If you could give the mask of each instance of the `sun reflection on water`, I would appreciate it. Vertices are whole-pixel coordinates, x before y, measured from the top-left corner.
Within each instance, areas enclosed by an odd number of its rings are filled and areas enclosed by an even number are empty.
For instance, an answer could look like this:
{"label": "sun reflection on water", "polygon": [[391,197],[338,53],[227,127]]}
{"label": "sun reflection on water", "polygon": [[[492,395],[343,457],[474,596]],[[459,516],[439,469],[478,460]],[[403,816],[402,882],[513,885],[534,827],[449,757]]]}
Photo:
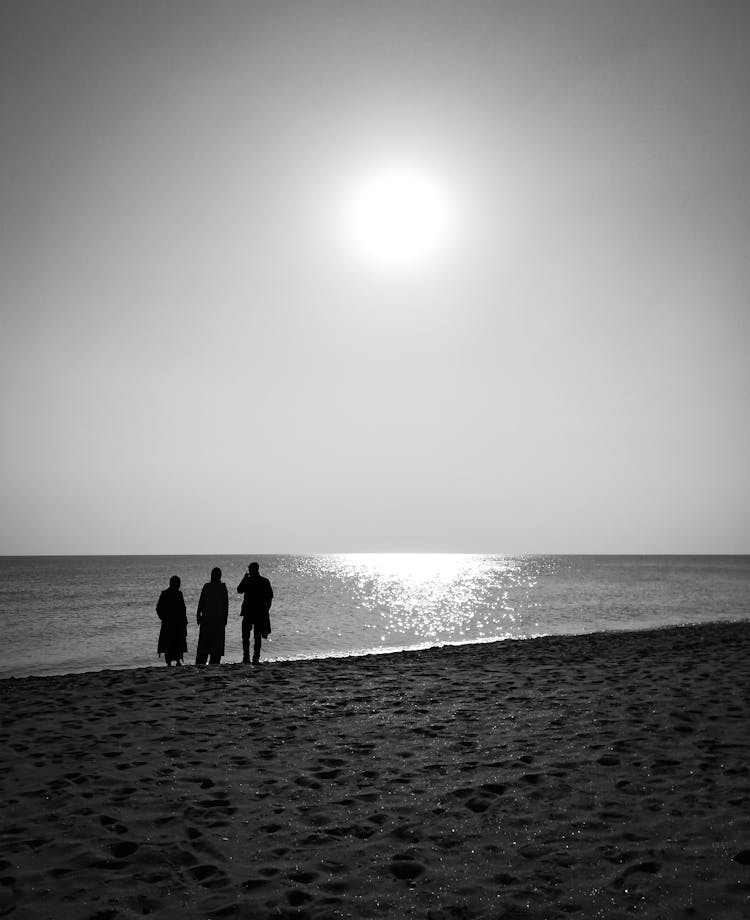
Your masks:
{"label": "sun reflection on water", "polygon": [[[531,604],[529,593],[534,587],[536,575],[523,557],[494,557],[466,554],[344,554],[317,558],[317,567],[328,571],[339,583],[345,582],[350,596],[369,621],[364,625],[378,634],[372,637],[379,643],[420,642],[426,643],[476,641],[492,638],[523,637],[534,631],[528,615]],[[520,600],[524,615],[521,623],[517,609]]]}

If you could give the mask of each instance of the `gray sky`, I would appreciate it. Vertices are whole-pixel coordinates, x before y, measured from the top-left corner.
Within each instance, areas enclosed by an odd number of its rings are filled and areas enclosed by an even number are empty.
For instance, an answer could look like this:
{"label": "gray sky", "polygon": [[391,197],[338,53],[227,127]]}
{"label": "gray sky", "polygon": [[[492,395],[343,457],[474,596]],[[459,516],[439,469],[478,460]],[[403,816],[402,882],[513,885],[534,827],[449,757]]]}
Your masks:
{"label": "gray sky", "polygon": [[[539,552],[750,552],[750,246],[749,5],[743,0],[577,0],[462,2],[206,2],[195,0],[5,0],[0,6],[0,371],[1,375],[0,553],[122,553],[394,551]],[[446,217],[435,247],[411,261],[386,264],[361,249],[348,222],[352,203],[384,170],[405,169],[431,183]]]}

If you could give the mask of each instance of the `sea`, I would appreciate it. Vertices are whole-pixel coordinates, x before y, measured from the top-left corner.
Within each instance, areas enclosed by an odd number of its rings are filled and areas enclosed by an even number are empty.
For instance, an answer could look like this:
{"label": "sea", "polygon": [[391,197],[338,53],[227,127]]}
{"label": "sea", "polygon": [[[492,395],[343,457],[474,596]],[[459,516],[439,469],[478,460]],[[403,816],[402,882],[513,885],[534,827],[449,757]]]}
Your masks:
{"label": "sea", "polygon": [[[328,554],[254,556],[273,585],[272,634],[262,647],[265,661],[368,654],[452,644],[528,639],[544,635],[625,631],[750,618],[750,556],[600,556],[425,554]],[[165,665],[157,656],[158,620],[154,606],[172,574],[180,577],[189,617],[187,665],[194,659],[198,631],[194,614],[200,592],[214,566],[220,567],[231,596],[225,662],[241,660],[241,597],[235,590],[251,559],[240,555],[194,556],[140,556],[0,557],[0,627],[4,648],[0,669],[3,678]]]}

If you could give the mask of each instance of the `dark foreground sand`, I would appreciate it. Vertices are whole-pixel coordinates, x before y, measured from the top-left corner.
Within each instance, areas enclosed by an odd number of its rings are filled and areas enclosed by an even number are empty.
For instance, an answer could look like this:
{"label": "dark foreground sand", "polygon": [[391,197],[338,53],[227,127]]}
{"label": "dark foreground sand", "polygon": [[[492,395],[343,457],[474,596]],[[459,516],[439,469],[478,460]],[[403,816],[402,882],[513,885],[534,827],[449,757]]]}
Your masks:
{"label": "dark foreground sand", "polygon": [[180,670],[160,668],[2,681],[0,915],[18,918],[260,918],[417,917],[435,920],[482,918],[702,918],[740,920],[750,917],[750,622],[627,634],[553,638],[363,658]]}

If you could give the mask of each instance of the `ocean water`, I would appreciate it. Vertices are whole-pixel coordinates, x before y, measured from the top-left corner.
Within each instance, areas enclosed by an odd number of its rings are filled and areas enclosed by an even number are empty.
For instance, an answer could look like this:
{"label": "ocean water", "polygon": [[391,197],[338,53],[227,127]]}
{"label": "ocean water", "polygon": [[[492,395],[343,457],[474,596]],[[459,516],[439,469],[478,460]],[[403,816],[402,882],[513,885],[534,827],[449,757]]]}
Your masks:
{"label": "ocean water", "polygon": [[[444,644],[527,638],[542,635],[628,630],[714,621],[747,619],[750,615],[750,557],[562,556],[516,556],[429,554],[273,555],[256,557],[276,592],[271,614],[273,631],[262,652],[265,660],[371,653]],[[187,664],[193,660],[197,638],[195,609],[202,584],[209,579],[211,567],[220,566],[231,597],[225,662],[240,661],[240,596],[234,591],[250,560],[243,556],[104,556],[100,557],[0,557],[0,620],[5,652],[0,663],[1,677],[51,674],[163,664],[156,653],[159,624],[154,605],[172,574],[179,574],[189,612]]]}

